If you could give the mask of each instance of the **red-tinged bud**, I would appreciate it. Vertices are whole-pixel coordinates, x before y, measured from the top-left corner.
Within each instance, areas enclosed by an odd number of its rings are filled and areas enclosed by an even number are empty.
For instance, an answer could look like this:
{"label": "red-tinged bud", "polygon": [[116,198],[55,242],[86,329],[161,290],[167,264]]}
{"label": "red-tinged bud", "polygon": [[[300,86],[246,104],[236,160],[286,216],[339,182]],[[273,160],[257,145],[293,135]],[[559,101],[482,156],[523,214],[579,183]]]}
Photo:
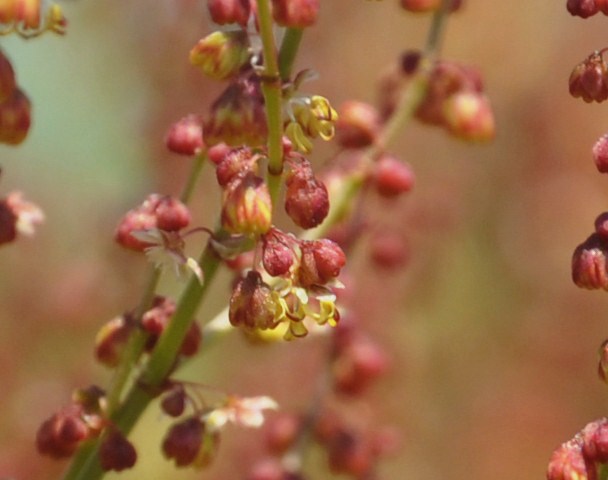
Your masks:
{"label": "red-tinged bud", "polygon": [[13,68],[10,62],[1,50],[0,52],[0,103],[3,103],[9,100],[13,94],[16,88],[16,84],[15,75]]}
{"label": "red-tinged bud", "polygon": [[295,260],[294,245],[295,239],[279,230],[273,227],[268,233],[263,236],[263,249],[262,260],[265,270],[272,276],[280,276],[288,273]]}
{"label": "red-tinged bud", "polygon": [[113,319],[104,325],[98,333],[95,340],[95,356],[100,363],[110,367],[114,367],[119,363],[127,341],[133,328],[132,323],[127,316],[123,315]]}
{"label": "red-tinged bud", "polygon": [[596,474],[595,465],[591,465],[589,470],[582,454],[582,438],[578,436],[573,439],[563,444],[554,451],[550,459],[546,476],[547,480],[596,480]]}
{"label": "red-tinged bud", "polygon": [[161,400],[161,409],[168,415],[172,417],[178,417],[182,415],[186,406],[187,395],[182,385],[178,384],[167,393]]}
{"label": "red-tinged bud", "polygon": [[492,140],[495,135],[495,124],[493,112],[488,98],[484,95],[476,92],[461,92],[453,95],[446,99],[444,103],[444,113],[445,123],[450,133],[459,138],[467,141],[478,142],[487,142]]}
{"label": "red-tinged bud", "polygon": [[602,102],[608,98],[607,75],[608,67],[601,52],[595,51],[586,59],[575,67],[572,72],[569,79],[569,90],[571,95],[576,98],[582,98],[585,102],[589,103],[593,101]]}
{"label": "red-tinged bud", "polygon": [[320,0],[272,0],[272,12],[274,20],[281,26],[293,28],[303,28],[311,26],[316,22],[318,16]]}
{"label": "red-tinged bud", "polygon": [[599,215],[596,219],[594,223],[596,233],[603,238],[608,239],[608,212],[604,212]]}
{"label": "red-tinged bud", "polygon": [[217,31],[201,39],[190,51],[190,63],[199,68],[206,75],[217,80],[223,80],[237,75],[243,66],[247,64],[250,56],[248,45],[248,38],[246,32],[242,31],[231,31],[229,32]]}
{"label": "red-tinged bud", "polygon": [[176,154],[191,156],[197,154],[204,146],[203,138],[202,117],[199,115],[191,114],[181,119],[172,125],[165,138],[165,143],[168,149]]}
{"label": "red-tinged bud", "polygon": [[286,182],[285,205],[285,210],[294,223],[302,228],[307,229],[313,228],[321,224],[326,217],[329,211],[329,197],[327,189],[323,183],[315,177],[310,175],[301,175],[295,174],[288,178]]}
{"label": "red-tinged bud", "polygon": [[598,234],[594,233],[584,242],[575,249],[572,259],[572,279],[577,286],[588,289],[601,289],[608,290],[608,266],[607,262],[608,246],[608,240],[602,237]]}
{"label": "red-tinged bud", "polygon": [[257,173],[257,162],[259,157],[252,152],[250,148],[245,147],[229,150],[217,165],[216,174],[218,183],[221,187],[225,187],[234,179],[239,175],[243,175],[248,172],[252,172]]}
{"label": "red-tinged bud", "polygon": [[39,453],[50,456],[56,459],[70,457],[76,450],[82,441],[86,440],[89,436],[90,430],[83,418],[83,414],[82,407],[75,405],[70,405],[43,422],[37,433],[36,444]]}
{"label": "red-tinged bud", "polygon": [[29,130],[31,122],[31,105],[27,96],[18,88],[16,88],[9,99],[0,104],[0,143],[12,145],[18,145],[25,139]]}
{"label": "red-tinged bud", "polygon": [[298,278],[299,284],[305,287],[313,285],[323,285],[338,276],[346,261],[345,255],[341,248],[333,241],[326,239],[311,241],[301,241],[301,260],[300,267],[298,271]]}
{"label": "red-tinged bud", "polygon": [[592,152],[593,157],[595,164],[597,168],[600,173],[608,173],[608,134],[605,134],[597,140],[593,147]]}
{"label": "red-tinged bud", "polygon": [[176,466],[185,466],[190,465],[195,462],[203,445],[204,425],[200,419],[196,418],[190,418],[175,424],[171,427],[163,441],[162,448],[164,454],[166,458],[174,460]]}
{"label": "red-tinged bud", "polygon": [[250,78],[241,78],[231,83],[218,99],[214,103],[211,108],[211,115],[204,125],[205,143],[211,146],[222,142],[232,146],[248,145],[253,147],[262,145],[266,142],[267,128],[264,106],[264,101],[260,86],[259,79],[252,77]]}
{"label": "red-tinged bud", "polygon": [[598,354],[599,359],[598,360],[598,375],[604,383],[608,383],[608,340],[605,340],[600,347]]}
{"label": "red-tinged bud", "polygon": [[107,471],[115,471],[119,472],[131,468],[135,465],[137,458],[137,453],[134,447],[121,432],[113,428],[102,441],[99,450],[99,459],[102,470]]}
{"label": "red-tinged bud", "polygon": [[409,251],[405,242],[401,235],[388,232],[383,232],[375,235],[371,238],[370,245],[370,257],[373,263],[378,267],[387,270],[399,270],[406,266],[409,260]]}
{"label": "red-tinged bud", "polygon": [[374,163],[372,174],[373,183],[378,193],[382,196],[387,198],[391,198],[410,191],[413,187],[415,178],[412,168],[406,163],[390,155],[383,155]]}
{"label": "red-tinged bud", "polygon": [[[442,5],[442,0],[401,0],[401,7],[407,11],[419,13],[432,12],[436,11],[440,9]],[[455,11],[459,9],[462,3],[462,0],[452,0],[452,1],[449,7],[449,11]]]}
{"label": "red-tinged bud", "polygon": [[347,101],[341,106],[336,124],[337,139],[341,146],[348,148],[362,148],[370,145],[374,143],[379,132],[381,123],[379,114],[375,108],[367,103],[356,101]]}
{"label": "red-tinged bud", "polygon": [[221,218],[223,228],[230,233],[257,236],[265,233],[270,229],[272,220],[272,205],[268,188],[262,179],[250,172],[238,178],[226,188],[222,209]]}
{"label": "red-tinged bud", "polygon": [[207,150],[207,154],[208,158],[213,164],[217,166],[222,162],[226,155],[227,155],[232,151],[231,147],[223,143],[219,143],[211,147]]}
{"label": "red-tinged bud", "polygon": [[132,232],[156,228],[167,231],[177,231],[188,226],[190,222],[191,218],[188,208],[181,201],[169,196],[163,196],[156,194],[150,194],[141,205],[127,212],[119,224],[115,233],[115,240],[122,246],[135,251],[142,251],[151,245],[132,236]]}
{"label": "red-tinged bud", "polygon": [[277,325],[275,319],[276,305],[270,287],[263,281],[259,272],[253,270],[248,272],[247,276],[239,280],[232,293],[229,306],[229,320],[232,325],[237,327],[241,326],[250,329],[274,329]]}
{"label": "red-tinged bud", "polygon": [[17,216],[13,210],[8,204],[5,199],[0,202],[0,245],[14,241],[17,235]]}
{"label": "red-tinged bud", "polygon": [[185,357],[191,357],[195,355],[199,351],[203,336],[202,331],[198,323],[194,322],[189,328],[183,341],[179,353]]}
{"label": "red-tinged bud", "polygon": [[599,9],[596,0],[567,0],[567,9],[570,14],[574,16],[578,16],[583,18],[587,18],[598,13]]}
{"label": "red-tinged bud", "polygon": [[608,419],[602,418],[587,424],[581,432],[582,440],[582,452],[585,459],[589,462],[595,462],[604,463],[608,461]]}
{"label": "red-tinged bud", "polygon": [[302,419],[294,414],[286,413],[281,413],[267,420],[265,428],[265,435],[266,445],[269,451],[273,454],[279,456],[288,451],[293,445],[297,439],[302,427]]}
{"label": "red-tinged bud", "polygon": [[220,25],[223,25],[233,23],[237,23],[246,28],[251,11],[251,7],[250,0],[207,0],[208,8],[211,17],[214,22]]}
{"label": "red-tinged bud", "polygon": [[336,412],[332,410],[323,410],[314,423],[314,435],[316,440],[323,445],[326,445],[330,443],[332,439],[336,437],[342,429],[343,422]]}
{"label": "red-tinged bud", "polygon": [[362,336],[357,336],[346,346],[340,350],[332,366],[332,371],[334,378],[334,387],[338,392],[350,395],[358,395],[368,388],[370,384],[387,370],[389,362],[386,354],[372,341]]}
{"label": "red-tinged bud", "polygon": [[351,475],[356,478],[363,478],[371,472],[375,460],[375,456],[371,444],[359,433],[345,429],[341,429],[330,441],[328,445],[328,458],[330,470],[336,474],[344,474]]}

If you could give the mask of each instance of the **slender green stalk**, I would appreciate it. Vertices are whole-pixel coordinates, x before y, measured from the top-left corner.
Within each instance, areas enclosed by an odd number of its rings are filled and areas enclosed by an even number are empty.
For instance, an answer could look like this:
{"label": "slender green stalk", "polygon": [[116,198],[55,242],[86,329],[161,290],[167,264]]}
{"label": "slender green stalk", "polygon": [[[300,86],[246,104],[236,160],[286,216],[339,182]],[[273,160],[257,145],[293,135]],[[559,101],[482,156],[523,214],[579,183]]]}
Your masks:
{"label": "slender green stalk", "polygon": [[194,189],[199,178],[203,167],[207,158],[206,150],[195,156],[193,164],[189,175],[187,179],[186,183],[180,196],[180,200],[184,203],[188,203],[191,199]]}

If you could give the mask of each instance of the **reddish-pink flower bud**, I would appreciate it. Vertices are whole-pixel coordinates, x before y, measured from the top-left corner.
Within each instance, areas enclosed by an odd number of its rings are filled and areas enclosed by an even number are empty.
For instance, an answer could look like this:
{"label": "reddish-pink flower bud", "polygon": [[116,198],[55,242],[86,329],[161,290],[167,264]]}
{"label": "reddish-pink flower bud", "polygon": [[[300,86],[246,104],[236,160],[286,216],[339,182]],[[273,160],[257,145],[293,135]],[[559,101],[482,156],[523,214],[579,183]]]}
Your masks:
{"label": "reddish-pink flower bud", "polygon": [[603,463],[608,462],[608,419],[604,418],[588,423],[581,432],[582,440],[582,452],[585,459],[589,462],[596,462]]}
{"label": "reddish-pink flower bud", "polygon": [[390,155],[383,155],[375,162],[372,173],[373,184],[380,195],[387,198],[391,198],[407,192],[413,188],[415,177],[412,168],[406,163]]}
{"label": "reddish-pink flower bud", "polygon": [[241,326],[251,329],[272,329],[276,327],[275,315],[276,307],[270,287],[263,281],[259,272],[251,269],[246,277],[239,280],[236,285],[231,295],[229,309],[229,317],[230,323],[234,326]]}
{"label": "reddish-pink flower bud", "polygon": [[600,173],[608,173],[608,134],[605,134],[598,139],[594,145],[592,151],[594,161],[597,168]]}
{"label": "reddish-pink flower bud", "polygon": [[313,25],[317,20],[320,4],[319,0],[272,0],[272,11],[274,19],[279,25],[292,28],[304,28]]}
{"label": "reddish-pink flower bud", "polygon": [[604,212],[599,215],[596,219],[594,223],[596,233],[602,237],[608,240],[608,212]]}
{"label": "reddish-pink flower bud", "polygon": [[250,56],[247,34],[243,31],[217,31],[210,34],[202,39],[191,49],[189,57],[191,64],[197,67],[206,75],[217,80],[225,80],[238,74],[241,68],[247,64]]}
{"label": "reddish-pink flower bud", "polygon": [[272,204],[268,188],[262,179],[252,172],[248,172],[231,183],[225,192],[221,217],[222,225],[224,229],[231,233],[257,236],[265,233],[270,229],[272,220]]}
{"label": "reddish-pink flower bud", "polygon": [[546,476],[547,480],[596,480],[595,465],[590,465],[593,471],[588,471],[587,466],[582,453],[582,438],[579,436],[563,444],[554,451],[550,459]]}
{"label": "reddish-pink flower bud", "polygon": [[285,209],[287,213],[297,226],[307,229],[314,228],[322,223],[329,211],[329,198],[327,189],[323,183],[315,177],[311,175],[301,175],[297,173],[287,179],[286,183],[285,204]]}
{"label": "reddish-pink flower bud", "polygon": [[199,115],[191,114],[181,119],[172,125],[165,138],[165,143],[168,149],[173,152],[178,154],[190,156],[197,154],[204,146],[203,138],[202,117]]}
{"label": "reddish-pink flower bud", "polygon": [[574,16],[578,16],[584,18],[594,15],[599,12],[599,8],[595,0],[567,0],[567,9],[570,14]]}
{"label": "reddish-pink flower bud", "polygon": [[18,145],[25,139],[29,130],[31,122],[31,105],[27,96],[17,87],[5,102],[0,103],[0,143],[12,145]]}
{"label": "reddish-pink flower bud", "polygon": [[601,289],[608,290],[608,266],[607,262],[608,246],[608,239],[603,238],[599,234],[594,233],[584,242],[575,249],[572,259],[572,279],[577,286],[588,289]]}
{"label": "reddish-pink flower bud", "polygon": [[374,464],[376,456],[370,441],[360,433],[350,429],[342,428],[332,437],[328,444],[328,458],[330,470],[336,474],[346,474],[358,478],[364,478],[369,475]]}
{"label": "reddish-pink flower bud", "polygon": [[297,439],[302,427],[302,419],[294,414],[288,413],[281,413],[271,418],[266,422],[265,433],[265,438],[267,447],[274,455],[283,455],[292,446]]}
{"label": "reddish-pink flower bud", "polygon": [[300,473],[288,471],[282,464],[280,460],[275,458],[267,458],[255,463],[245,480],[304,480],[304,477]]}
{"label": "reddish-pink flower bud", "polygon": [[598,376],[604,383],[608,383],[608,340],[605,340],[600,347],[598,354]]}
{"label": "reddish-pink flower bud", "polygon": [[124,315],[115,318],[111,320],[102,327],[98,333],[95,340],[95,356],[99,362],[107,366],[111,367],[115,366],[119,363],[127,341],[133,328],[132,322],[128,316]]}
{"label": "reddish-pink flower bud", "polygon": [[572,72],[569,79],[569,90],[571,95],[576,98],[582,98],[585,102],[589,103],[593,101],[602,102],[608,98],[608,80],[607,76],[608,68],[601,52],[595,51],[586,59],[575,67]]}
{"label": "reddish-pink flower bud", "polygon": [[250,0],[207,0],[208,9],[211,17],[214,22],[221,25],[233,23],[237,23],[244,27],[247,26],[248,21],[251,11],[251,7]]}
{"label": "reddish-pink flower bud", "polygon": [[104,471],[115,471],[119,472],[131,468],[135,465],[137,458],[137,453],[134,447],[120,431],[112,429],[102,441],[99,450],[99,459],[101,467]]}
{"label": "reddish-pink flower bud", "polygon": [[16,83],[15,74],[12,66],[10,62],[1,50],[0,53],[0,104],[10,99],[14,92],[16,88]]}
{"label": "reddish-pink flower bud", "polygon": [[178,384],[167,393],[161,400],[161,409],[168,415],[174,417],[180,416],[184,412],[186,405],[187,395],[182,385]]}
{"label": "reddish-pink flower bud", "polygon": [[70,405],[43,422],[37,433],[36,444],[38,451],[42,454],[50,456],[54,458],[63,458],[71,456],[76,450],[82,441],[86,440],[89,436],[90,430],[83,418],[83,411],[81,406],[77,405]]}
{"label": "reddish-pink flower bud", "polygon": [[447,98],[443,105],[445,124],[452,135],[464,140],[476,142],[487,142],[493,139],[495,135],[495,124],[493,112],[488,98],[484,95],[476,92],[459,92]]}
{"label": "reddish-pink flower bud", "polygon": [[[442,0],[401,0],[401,7],[406,10],[412,12],[420,13],[437,11],[442,5]],[[461,5],[462,1],[460,0],[453,0],[449,7],[449,11],[455,11],[459,9]]]}
{"label": "reddish-pink flower bud", "polygon": [[401,235],[389,232],[380,232],[371,238],[370,243],[370,257],[374,264],[380,268],[389,270],[394,269],[400,269],[406,265],[409,259],[409,252],[406,244]]}
{"label": "reddish-pink flower bud", "polygon": [[380,130],[380,118],[379,114],[375,108],[367,103],[356,101],[347,101],[341,106],[336,124],[337,140],[344,148],[362,148],[373,144]]}
{"label": "reddish-pink flower bud", "polygon": [[298,274],[298,279],[300,284],[305,287],[313,285],[323,285],[338,276],[346,261],[345,255],[341,248],[333,241],[326,239],[311,241],[301,241],[301,262]]}
{"label": "reddish-pink flower bud", "polygon": [[194,417],[175,424],[171,427],[163,441],[162,448],[165,457],[169,459],[173,459],[177,466],[186,466],[192,464],[196,459],[200,451],[203,444],[204,425],[199,418]]}
{"label": "reddish-pink flower bud", "polygon": [[160,198],[154,210],[154,213],[156,217],[156,227],[162,230],[169,231],[177,231],[186,227],[190,224],[191,218],[190,212],[187,206],[179,200],[170,196],[165,196]]}
{"label": "reddish-pink flower bud", "polygon": [[272,228],[268,233],[263,236],[263,250],[262,259],[265,270],[272,276],[280,276],[288,273],[295,260],[294,245],[295,239],[289,236],[276,228]]}
{"label": "reddish-pink flower bud", "polygon": [[248,172],[257,172],[257,165],[258,155],[254,155],[250,148],[244,147],[245,148],[230,149],[219,162],[216,169],[216,177],[219,185],[225,187],[234,179],[239,175],[243,175]]}

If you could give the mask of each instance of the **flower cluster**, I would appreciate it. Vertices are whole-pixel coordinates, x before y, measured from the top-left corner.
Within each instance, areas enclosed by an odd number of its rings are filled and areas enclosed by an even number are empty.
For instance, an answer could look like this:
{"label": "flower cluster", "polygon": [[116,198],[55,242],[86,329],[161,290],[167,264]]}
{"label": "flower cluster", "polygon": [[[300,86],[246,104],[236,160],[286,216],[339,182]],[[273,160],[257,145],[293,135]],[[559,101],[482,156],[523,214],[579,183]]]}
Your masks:
{"label": "flower cluster", "polygon": [[604,0],[567,0],[567,10],[574,16],[585,18],[592,16],[600,12],[600,11],[606,15],[608,15],[608,3]]}

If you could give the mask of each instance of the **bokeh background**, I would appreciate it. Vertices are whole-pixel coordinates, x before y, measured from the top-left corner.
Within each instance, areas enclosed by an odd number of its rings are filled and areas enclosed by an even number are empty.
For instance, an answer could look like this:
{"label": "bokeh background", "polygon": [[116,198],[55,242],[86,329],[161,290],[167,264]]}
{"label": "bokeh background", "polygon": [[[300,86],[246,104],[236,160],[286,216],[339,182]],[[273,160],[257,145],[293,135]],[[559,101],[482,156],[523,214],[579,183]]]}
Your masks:
{"label": "bokeh background", "polygon": [[[398,454],[382,463],[381,479],[542,479],[551,450],[608,409],[608,392],[596,375],[597,348],[607,336],[608,300],[605,293],[578,290],[570,280],[570,253],[591,232],[595,216],[608,208],[608,179],[596,172],[589,152],[594,141],[608,129],[608,107],[588,104],[568,96],[567,81],[571,68],[594,50],[608,46],[605,16],[581,20],[566,13],[565,2],[467,0],[462,11],[450,19],[443,45],[443,56],[480,67],[495,110],[499,134],[491,146],[471,146],[450,138],[442,131],[411,123],[400,137],[393,151],[413,166],[417,176],[416,190],[398,203],[373,202],[363,207],[376,230],[400,234],[409,244],[408,268],[381,272],[371,264],[365,238],[349,260],[356,308],[369,331],[392,357],[391,371],[361,401],[379,424],[398,426],[404,438]],[[171,123],[189,112],[204,113],[221,87],[189,67],[187,54],[193,44],[212,29],[202,0],[73,0],[62,4],[70,23],[66,37],[47,36],[30,41],[7,37],[0,40],[34,106],[34,126],[22,147],[1,147],[1,195],[18,188],[44,208],[48,220],[35,236],[0,249],[0,477],[37,480],[58,479],[64,466],[38,456],[33,446],[37,425],[67,402],[74,387],[107,382],[111,373],[95,363],[91,353],[95,333],[104,322],[136,304],[147,266],[139,256],[123,252],[112,241],[113,229],[123,212],[139,203],[148,192],[178,193],[190,162],[165,151],[162,137]],[[395,1],[323,0],[320,21],[306,33],[297,67],[317,69],[321,77],[306,89],[327,96],[336,106],[350,98],[374,102],[378,78],[405,49],[422,47],[431,18],[402,12]],[[305,407],[312,391],[306,380],[321,362],[314,338],[294,344],[252,347],[235,334],[217,344],[184,372],[185,377],[244,395],[272,394],[287,408]],[[170,422],[153,408],[132,437],[142,458],[135,471],[119,475],[123,479],[241,478],[259,453],[257,432],[229,429],[215,466],[204,472],[176,471],[159,453],[160,438]],[[197,225],[212,225],[220,196],[208,168],[193,203]],[[223,272],[198,315],[202,322],[211,319],[227,302],[229,275]],[[321,165],[332,148],[319,150],[313,160]],[[166,281],[162,291],[176,294],[180,285]]]}

